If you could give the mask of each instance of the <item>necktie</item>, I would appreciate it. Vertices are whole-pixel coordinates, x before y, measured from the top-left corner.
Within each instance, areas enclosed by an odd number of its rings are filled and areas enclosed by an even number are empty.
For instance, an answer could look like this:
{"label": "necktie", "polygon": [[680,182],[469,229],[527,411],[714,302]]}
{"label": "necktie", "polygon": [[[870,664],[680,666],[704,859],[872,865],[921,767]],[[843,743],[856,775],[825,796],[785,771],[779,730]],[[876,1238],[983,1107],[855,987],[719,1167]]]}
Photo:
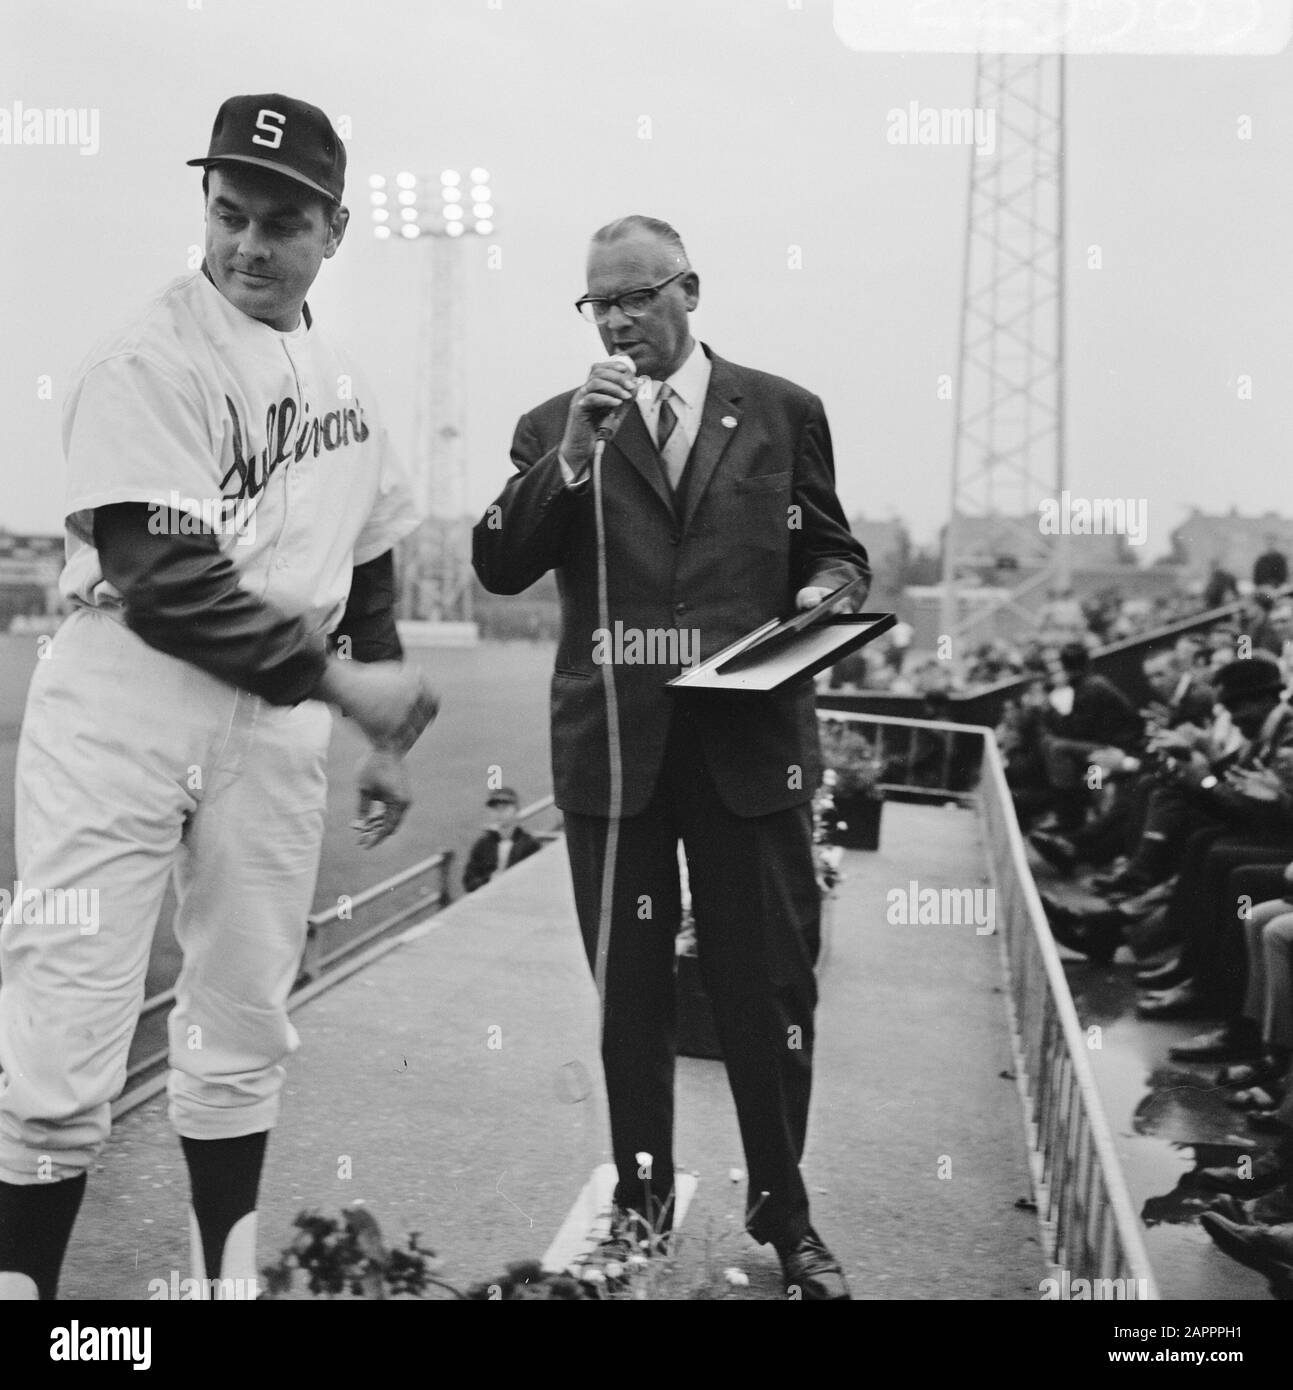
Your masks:
{"label": "necktie", "polygon": [[660,387],[657,426],[657,448],[664,462],[670,487],[676,492],[690,451],[690,446],[685,430],[680,425],[669,399],[676,394],[672,387],[665,383]]}

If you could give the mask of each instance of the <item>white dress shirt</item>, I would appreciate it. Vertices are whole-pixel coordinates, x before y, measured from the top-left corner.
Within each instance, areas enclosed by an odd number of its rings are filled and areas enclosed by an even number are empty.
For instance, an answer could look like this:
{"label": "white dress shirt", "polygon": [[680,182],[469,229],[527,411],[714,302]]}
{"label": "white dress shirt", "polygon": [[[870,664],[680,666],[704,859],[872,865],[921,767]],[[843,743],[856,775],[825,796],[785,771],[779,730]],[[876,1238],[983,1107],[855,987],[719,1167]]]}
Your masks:
{"label": "white dress shirt", "polygon": [[[678,422],[676,428],[684,429],[689,446],[694,445],[700,427],[712,366],[699,341],[695,341],[691,352],[682,365],[666,381],[674,392],[672,406]],[[637,405],[652,441],[656,441],[659,407],[660,383],[649,378],[639,378]],[[567,487],[579,488],[587,482],[590,470],[586,467],[577,475],[560,453],[559,460]]]}

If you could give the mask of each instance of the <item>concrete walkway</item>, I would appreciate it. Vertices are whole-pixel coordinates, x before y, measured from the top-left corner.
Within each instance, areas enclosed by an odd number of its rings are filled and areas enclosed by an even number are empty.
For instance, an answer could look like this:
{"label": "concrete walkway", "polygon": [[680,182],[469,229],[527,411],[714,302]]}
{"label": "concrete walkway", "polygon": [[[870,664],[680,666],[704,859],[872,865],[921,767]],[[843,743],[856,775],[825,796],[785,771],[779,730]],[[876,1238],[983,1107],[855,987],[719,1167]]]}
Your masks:
{"label": "concrete walkway", "polygon": [[[289,1243],[293,1216],[307,1206],[331,1215],[358,1199],[369,1205],[392,1244],[415,1230],[442,1255],[444,1276],[463,1286],[500,1275],[509,1261],[541,1258],[608,1145],[597,1053],[595,993],[578,943],[564,849],[553,845],[410,934],[403,944],[295,1012],[303,1048],[290,1064],[281,1122],[272,1140],[262,1193],[261,1259]],[[968,925],[890,925],[885,906],[891,889],[986,886],[986,858],[973,812],[890,803],[880,852],[848,854],[822,977],[813,1119],[805,1167],[818,1228],[844,1262],[858,1299],[1035,1299],[1045,1272],[1033,1214],[1014,1205],[1029,1193],[1018,1098],[1013,1080],[997,940]],[[142,1300],[151,1280],[186,1276],[185,1168],[160,1099],[121,1119],[94,1175],[63,1274],[64,1296]],[[725,1291],[720,1270],[735,1265],[748,1273],[751,1284],[733,1297],[780,1298],[775,1258],[739,1231],[743,1189],[728,1177],[744,1163],[722,1063],[681,1059],[677,1162],[699,1174],[671,1296]]]}

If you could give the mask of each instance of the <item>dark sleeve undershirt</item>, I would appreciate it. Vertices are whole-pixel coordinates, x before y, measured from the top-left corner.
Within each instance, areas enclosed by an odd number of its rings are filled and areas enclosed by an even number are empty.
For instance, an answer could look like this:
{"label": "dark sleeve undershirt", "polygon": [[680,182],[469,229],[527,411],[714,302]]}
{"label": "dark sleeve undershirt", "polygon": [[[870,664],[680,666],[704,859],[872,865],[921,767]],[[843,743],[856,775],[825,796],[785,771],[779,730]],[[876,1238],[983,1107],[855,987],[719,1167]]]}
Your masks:
{"label": "dark sleeve undershirt", "polygon": [[352,583],[345,612],[332,638],[334,646],[341,647],[341,638],[350,638],[349,657],[362,662],[387,660],[400,661],[404,655],[395,620],[395,577],[393,551],[388,551],[368,562],[355,566],[352,573]]}
{"label": "dark sleeve undershirt", "polygon": [[[209,532],[180,534],[178,513],[168,512],[168,534],[157,533],[148,525],[155,512],[145,503],[117,503],[94,510],[94,539],[104,577],[123,595],[125,624],[151,647],[188,662],[275,705],[291,705],[311,697],[325,668],[328,646],[323,634],[310,634],[301,618],[289,618],[241,589],[233,561],[220,551],[217,537]],[[374,592],[373,576],[382,574],[377,560],[356,568],[350,603],[359,608],[349,633],[356,660],[360,651],[390,651],[393,615]]]}

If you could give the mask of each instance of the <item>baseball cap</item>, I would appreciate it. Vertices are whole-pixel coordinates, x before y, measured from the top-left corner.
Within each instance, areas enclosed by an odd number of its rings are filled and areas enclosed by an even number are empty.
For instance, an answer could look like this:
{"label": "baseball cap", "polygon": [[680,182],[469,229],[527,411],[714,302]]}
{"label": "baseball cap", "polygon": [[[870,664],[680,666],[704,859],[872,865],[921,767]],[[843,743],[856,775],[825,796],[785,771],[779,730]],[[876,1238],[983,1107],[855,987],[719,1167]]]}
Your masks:
{"label": "baseball cap", "polygon": [[186,161],[187,165],[205,167],[225,163],[240,163],[268,169],[294,180],[339,203],[343,195],[346,149],[323,111],[307,103],[278,94],[232,96],[222,104],[215,118],[208,155]]}
{"label": "baseball cap", "polygon": [[487,806],[506,805],[519,806],[519,798],[515,790],[507,787],[502,787],[490,793],[486,801]]}

